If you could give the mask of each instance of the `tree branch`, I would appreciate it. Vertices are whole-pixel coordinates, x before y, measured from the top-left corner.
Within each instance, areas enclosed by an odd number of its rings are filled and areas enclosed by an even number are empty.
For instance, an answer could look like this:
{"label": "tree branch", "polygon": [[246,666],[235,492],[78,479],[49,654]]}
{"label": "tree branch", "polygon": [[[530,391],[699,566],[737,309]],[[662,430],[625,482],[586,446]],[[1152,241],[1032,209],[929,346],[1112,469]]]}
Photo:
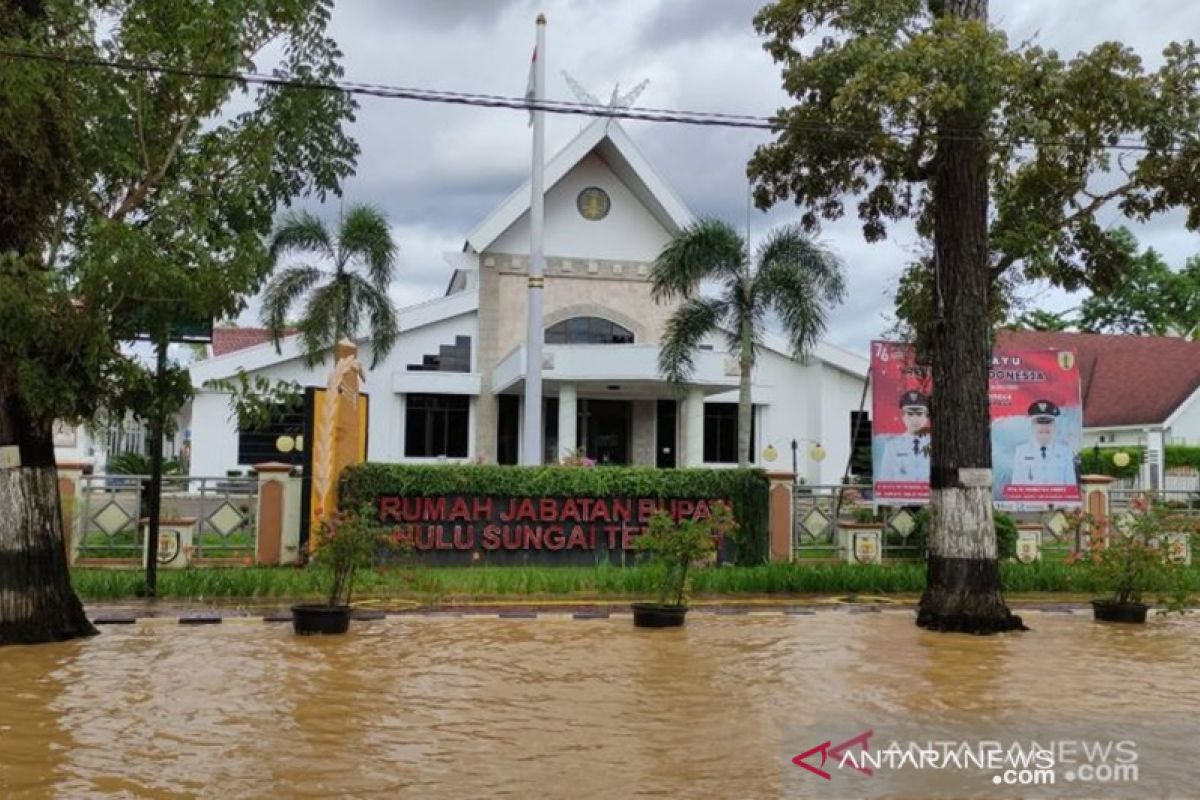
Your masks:
{"label": "tree branch", "polygon": [[158,169],[141,181],[131,189],[122,202],[110,217],[111,221],[119,222],[132,211],[138,208],[145,200],[149,194],[163,179],[176,157],[186,135],[191,126],[195,121],[196,115],[194,112],[185,116],[177,129],[170,145]]}

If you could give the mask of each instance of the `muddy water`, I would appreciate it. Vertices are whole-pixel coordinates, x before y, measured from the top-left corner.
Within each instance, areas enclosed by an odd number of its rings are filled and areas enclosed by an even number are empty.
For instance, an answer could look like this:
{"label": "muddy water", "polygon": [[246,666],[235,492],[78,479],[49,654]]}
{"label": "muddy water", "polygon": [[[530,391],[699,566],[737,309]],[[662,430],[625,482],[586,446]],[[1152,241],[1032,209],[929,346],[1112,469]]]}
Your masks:
{"label": "muddy water", "polygon": [[[911,613],[854,614],[833,610],[810,616],[693,616],[683,631],[638,631],[625,616],[605,620],[402,617],[357,625],[347,637],[299,639],[286,626],[251,622],[192,628],[157,624],[112,627],[88,642],[0,650],[0,797],[410,797],[417,798],[832,797],[860,795],[856,790],[799,783],[790,757],[814,744],[821,726],[840,720],[884,725],[893,720],[972,724],[1076,719],[1156,722],[1177,717],[1200,719],[1200,620],[1157,620],[1143,629],[1097,625],[1082,615],[1028,614],[1033,633],[986,638],[928,634],[913,627]],[[1164,726],[1139,746],[1179,755],[1177,773],[1158,775],[1185,797],[1200,791],[1191,754],[1199,740]],[[973,796],[1023,796],[982,786]]]}

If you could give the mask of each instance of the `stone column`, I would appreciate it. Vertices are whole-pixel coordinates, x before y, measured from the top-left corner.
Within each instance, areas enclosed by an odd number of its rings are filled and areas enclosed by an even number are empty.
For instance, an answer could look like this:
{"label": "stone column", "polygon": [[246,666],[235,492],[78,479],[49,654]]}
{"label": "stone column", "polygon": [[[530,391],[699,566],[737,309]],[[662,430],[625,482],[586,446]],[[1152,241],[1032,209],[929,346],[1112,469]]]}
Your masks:
{"label": "stone column", "polygon": [[681,465],[689,467],[703,466],[704,416],[704,398],[703,391],[697,387],[690,387],[687,392],[683,405],[684,459]]}
{"label": "stone column", "polygon": [[563,383],[559,385],[558,420],[558,455],[560,459],[569,455],[578,447],[577,436],[577,389],[574,383]]}
{"label": "stone column", "polygon": [[91,465],[85,462],[75,461],[61,461],[57,463],[58,486],[63,525],[64,542],[69,565],[74,564],[78,553],[78,535],[79,529],[78,520],[82,493],[81,480],[85,470]]}
{"label": "stone column", "polygon": [[795,479],[794,472],[768,472],[767,477],[770,482],[769,497],[769,556],[771,561],[790,561],[792,557],[792,547],[794,506],[793,491]]}
{"label": "stone column", "polygon": [[256,552],[255,563],[261,565],[297,564],[300,554],[299,544],[301,521],[301,479],[291,475],[291,466],[283,463],[269,462],[256,465],[259,483],[258,490]]}

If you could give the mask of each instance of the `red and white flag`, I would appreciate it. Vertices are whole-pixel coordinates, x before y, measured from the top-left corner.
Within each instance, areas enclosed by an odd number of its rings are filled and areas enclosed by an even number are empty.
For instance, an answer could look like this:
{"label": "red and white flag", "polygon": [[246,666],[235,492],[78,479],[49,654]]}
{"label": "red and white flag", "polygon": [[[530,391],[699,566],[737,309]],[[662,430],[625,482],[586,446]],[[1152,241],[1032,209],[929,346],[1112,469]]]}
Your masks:
{"label": "red and white flag", "polygon": [[[533,103],[535,99],[536,89],[536,78],[535,73],[537,61],[537,50],[535,46],[532,56],[525,95],[525,100],[529,103]],[[534,119],[534,113],[531,107],[529,114],[528,126],[532,126]]]}

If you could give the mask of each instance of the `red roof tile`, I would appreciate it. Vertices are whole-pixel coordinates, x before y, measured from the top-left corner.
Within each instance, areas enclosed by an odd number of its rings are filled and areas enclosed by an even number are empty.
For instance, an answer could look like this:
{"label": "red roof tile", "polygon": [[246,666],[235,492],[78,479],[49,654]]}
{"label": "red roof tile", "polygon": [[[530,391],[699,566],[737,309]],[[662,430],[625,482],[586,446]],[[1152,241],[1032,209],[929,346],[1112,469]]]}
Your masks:
{"label": "red roof tile", "polygon": [[1162,423],[1200,387],[1200,343],[1177,338],[1026,331],[1000,331],[997,335],[997,346],[1009,348],[1073,350],[1081,367],[1084,425],[1089,428]]}
{"label": "red roof tile", "polygon": [[[264,328],[248,328],[236,327],[234,328],[214,328],[213,332],[212,351],[214,357],[256,346],[270,341],[270,335],[268,330]],[[294,333],[294,329],[285,329],[284,333],[285,337]]]}

